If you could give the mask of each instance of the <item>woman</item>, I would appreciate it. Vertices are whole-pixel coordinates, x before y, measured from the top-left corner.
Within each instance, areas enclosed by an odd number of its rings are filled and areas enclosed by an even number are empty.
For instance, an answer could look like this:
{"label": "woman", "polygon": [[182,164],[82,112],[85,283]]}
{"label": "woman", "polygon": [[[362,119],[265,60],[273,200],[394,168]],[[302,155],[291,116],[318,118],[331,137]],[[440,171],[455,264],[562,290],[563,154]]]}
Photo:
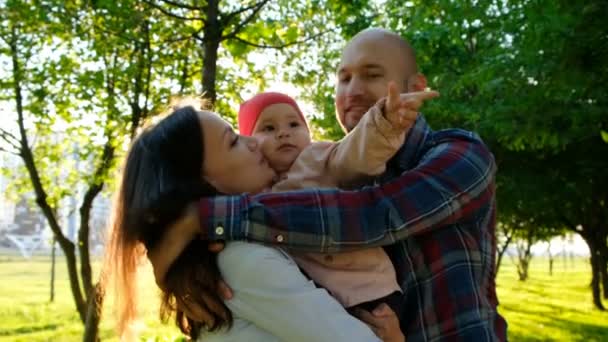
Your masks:
{"label": "woman", "polygon": [[[136,315],[135,284],[138,263],[144,252],[155,247],[167,226],[179,216],[189,202],[204,196],[262,191],[270,186],[275,175],[260,152],[254,138],[238,136],[231,126],[214,113],[196,110],[192,107],[184,107],[177,110],[153,127],[146,130],[134,141],[127,157],[116,202],[109,249],[107,270],[114,270],[120,311],[119,330],[123,337]],[[373,341],[378,339],[366,325],[348,314],[325,290],[317,288],[303,276],[291,258],[277,249],[244,242],[230,243],[219,256],[209,253],[205,241],[193,240],[169,270],[162,285],[161,316],[166,320],[174,313],[180,330],[192,338],[222,341]],[[232,288],[234,296],[213,319],[212,326],[203,326],[199,308],[205,308],[205,296],[217,297],[221,269],[222,276]]]}

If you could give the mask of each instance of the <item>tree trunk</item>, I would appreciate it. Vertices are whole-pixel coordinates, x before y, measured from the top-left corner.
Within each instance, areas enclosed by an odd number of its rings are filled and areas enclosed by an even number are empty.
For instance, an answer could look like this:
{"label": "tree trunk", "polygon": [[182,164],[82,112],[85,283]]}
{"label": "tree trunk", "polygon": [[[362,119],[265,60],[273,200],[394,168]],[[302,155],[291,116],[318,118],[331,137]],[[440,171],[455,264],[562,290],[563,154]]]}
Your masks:
{"label": "tree trunk", "polygon": [[78,244],[80,256],[81,276],[87,301],[90,301],[92,286],[92,274],[89,249],[89,240],[90,226],[89,222],[92,203],[95,197],[101,190],[101,186],[91,186],[85,194],[82,205],[79,210],[80,216],[80,227],[78,233]]}
{"label": "tree trunk", "polygon": [[73,243],[64,236],[58,222],[54,212],[47,201],[47,196],[43,186],[35,163],[34,158],[27,136],[25,125],[22,90],[22,74],[17,47],[17,34],[16,29],[12,26],[11,31],[10,47],[12,60],[13,84],[17,114],[17,122],[20,138],[20,155],[29,175],[36,198],[36,202],[44,215],[56,239],[65,255],[68,268],[68,274],[70,281],[70,285],[76,308],[83,323],[86,317],[86,307],[80,287],[76,262],[75,247]]}
{"label": "tree trunk", "polygon": [[600,263],[600,259],[596,249],[591,251],[591,256],[590,260],[592,268],[592,277],[591,286],[593,298],[594,305],[600,310],[605,310],[601,300],[600,286],[601,276],[600,270],[601,266]]}
{"label": "tree trunk", "polygon": [[601,277],[601,282],[603,293],[603,298],[608,300],[608,268],[607,270],[608,262],[608,246],[603,242],[607,240],[604,238],[599,240],[599,260],[598,264],[599,270]]}
{"label": "tree trunk", "polygon": [[520,281],[527,281],[529,274],[529,265],[532,257],[531,252],[531,247],[534,242],[533,239],[533,234],[530,230],[525,240],[521,241],[520,242],[517,249],[518,253],[518,259],[517,270]]}
{"label": "tree trunk", "polygon": [[547,252],[549,259],[549,275],[552,276],[553,274],[553,270],[554,256],[551,251],[551,245],[550,241],[548,241],[548,245]]}
{"label": "tree trunk", "polygon": [[114,148],[111,140],[109,136],[104,146],[100,161],[96,168],[92,181],[83,198],[82,203],[79,209],[80,217],[80,226],[78,235],[79,249],[81,265],[81,275],[87,302],[91,300],[89,297],[92,293],[93,284],[90,257],[90,248],[89,244],[90,228],[90,214],[94,200],[103,188],[104,184],[102,180],[110,168],[112,160],[114,159]]}
{"label": "tree trunk", "polygon": [[[602,303],[601,297],[600,284],[601,280],[599,251],[592,235],[585,232],[580,232],[581,238],[582,236],[589,248],[590,254],[590,260],[592,271],[592,275],[590,287],[591,287],[592,293],[593,302],[596,308],[603,311],[605,309]],[[584,226],[583,225],[584,229],[590,229]]]}
{"label": "tree trunk", "polygon": [[508,235],[506,240],[504,244],[503,245],[499,247],[498,252],[495,274],[498,274],[499,269],[504,255],[513,238],[513,234],[509,234],[511,235]]}
{"label": "tree trunk", "polygon": [[85,329],[83,337],[83,342],[95,342],[99,341],[99,328],[105,295],[105,282],[103,278],[93,287],[93,293],[89,296],[89,300],[85,325]]}
{"label": "tree trunk", "polygon": [[55,286],[55,277],[56,255],[56,239],[54,236],[52,240],[51,259],[51,269],[50,290],[50,302],[54,302]]}
{"label": "tree trunk", "polygon": [[219,16],[219,0],[208,0],[206,8],[206,17],[207,23],[205,24],[203,45],[202,47],[204,52],[203,61],[203,68],[202,81],[203,91],[205,94],[205,98],[214,104],[216,100],[216,87],[217,65],[218,51],[221,40],[222,28],[220,25]]}

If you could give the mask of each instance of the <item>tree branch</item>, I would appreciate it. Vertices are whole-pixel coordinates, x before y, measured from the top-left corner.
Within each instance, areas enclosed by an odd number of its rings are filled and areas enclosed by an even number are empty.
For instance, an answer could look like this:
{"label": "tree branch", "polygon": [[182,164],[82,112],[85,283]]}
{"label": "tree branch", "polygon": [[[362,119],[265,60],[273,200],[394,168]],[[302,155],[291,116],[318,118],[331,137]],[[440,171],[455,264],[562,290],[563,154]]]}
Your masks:
{"label": "tree branch", "polygon": [[[252,7],[253,11],[242,21],[238,24],[236,26],[234,30],[230,33],[226,35],[221,37],[220,40],[221,41],[228,39],[235,38],[238,33],[250,22],[254,19],[261,9],[269,0],[263,0]],[[227,24],[228,22],[224,23]]]}
{"label": "tree branch", "polygon": [[231,13],[227,14],[225,18],[221,17],[220,16],[220,21],[224,24],[228,24],[233,18],[247,11],[259,6],[264,6],[268,1],[269,0],[266,0],[259,2],[249,6],[244,7]]}
{"label": "tree branch", "polygon": [[14,155],[20,157],[22,156],[18,153],[20,152],[12,151],[11,151],[1,146],[0,147],[0,152],[2,152]]}
{"label": "tree branch", "polygon": [[287,47],[304,43],[314,39],[332,30],[327,30],[306,38],[302,40],[290,42],[279,45],[270,45],[253,43],[236,36],[232,38],[245,44],[251,46],[259,48],[270,49],[282,49]]}
{"label": "tree branch", "polygon": [[162,43],[174,43],[176,42],[188,40],[192,38],[197,38],[197,37],[204,28],[205,27],[203,24],[203,26],[191,34],[189,35],[175,38],[169,39],[162,41]]}
{"label": "tree branch", "polygon": [[170,11],[165,9],[161,6],[149,0],[143,0],[143,2],[158,10],[167,16],[171,17],[175,19],[182,20],[190,21],[199,20],[203,22],[204,23],[206,23],[206,19],[202,17],[187,17],[180,15],[174,13]]}
{"label": "tree branch", "polygon": [[12,44],[11,43],[9,38],[2,34],[0,34],[0,39],[1,39],[8,45]]}
{"label": "tree branch", "polygon": [[93,286],[91,265],[90,260],[89,239],[90,227],[90,214],[94,200],[101,191],[105,183],[103,178],[107,173],[111,167],[114,156],[115,149],[113,146],[109,131],[106,135],[108,140],[105,144],[100,161],[95,171],[91,182],[83,198],[79,211],[81,220],[78,235],[78,244],[81,260],[81,273],[82,281],[87,302],[91,299]]}
{"label": "tree branch", "polygon": [[196,10],[203,11],[203,9],[204,8],[191,5],[182,4],[174,1],[168,0],[160,0],[163,2],[171,6],[173,6],[181,9]]}
{"label": "tree branch", "polygon": [[578,233],[580,233],[581,232],[576,229],[577,226],[564,215],[560,215],[561,219],[567,228],[572,231]]}
{"label": "tree branch", "polygon": [[[152,50],[150,40],[150,36],[149,29],[147,29],[145,39],[144,45],[146,53],[145,55],[146,59],[146,80],[144,85],[145,89],[144,94],[145,101],[144,102],[144,106],[141,115],[144,120],[148,116],[149,112],[150,90],[152,74],[152,63],[153,65]],[[133,135],[129,138],[133,139]]]}
{"label": "tree branch", "polygon": [[18,138],[8,131],[4,129],[0,128],[0,138],[6,142],[6,143],[12,147],[17,150],[19,150],[20,146],[20,141]]}

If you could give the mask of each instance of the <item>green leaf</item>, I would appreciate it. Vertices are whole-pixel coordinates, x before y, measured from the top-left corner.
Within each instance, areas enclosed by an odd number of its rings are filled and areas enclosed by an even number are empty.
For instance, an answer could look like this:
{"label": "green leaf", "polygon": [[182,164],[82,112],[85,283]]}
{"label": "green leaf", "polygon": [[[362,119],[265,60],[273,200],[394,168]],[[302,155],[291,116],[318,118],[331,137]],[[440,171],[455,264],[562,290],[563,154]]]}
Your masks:
{"label": "green leaf", "polygon": [[603,141],[606,143],[608,143],[608,132],[601,130],[601,133],[600,131]]}

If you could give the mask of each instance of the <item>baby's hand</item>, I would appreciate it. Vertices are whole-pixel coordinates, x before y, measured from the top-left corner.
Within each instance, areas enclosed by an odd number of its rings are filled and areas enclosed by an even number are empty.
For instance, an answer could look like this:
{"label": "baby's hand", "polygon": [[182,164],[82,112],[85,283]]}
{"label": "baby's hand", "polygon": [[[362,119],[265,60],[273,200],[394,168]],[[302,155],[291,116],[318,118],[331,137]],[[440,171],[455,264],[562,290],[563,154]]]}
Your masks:
{"label": "baby's hand", "polygon": [[391,81],[388,85],[388,96],[384,110],[384,114],[387,120],[392,124],[394,128],[401,129],[405,131],[411,128],[415,122],[418,114],[419,109],[425,101],[439,96],[439,93],[435,91],[425,91],[399,94],[395,83]]}

